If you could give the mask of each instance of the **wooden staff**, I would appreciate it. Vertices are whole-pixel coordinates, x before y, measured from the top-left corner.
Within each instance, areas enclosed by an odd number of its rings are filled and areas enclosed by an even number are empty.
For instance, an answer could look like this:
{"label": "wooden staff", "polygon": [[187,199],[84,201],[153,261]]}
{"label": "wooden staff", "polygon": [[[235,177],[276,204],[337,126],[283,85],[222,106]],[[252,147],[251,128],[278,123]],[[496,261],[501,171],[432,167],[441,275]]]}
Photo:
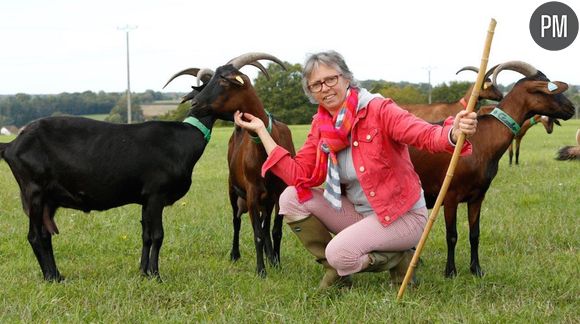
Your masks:
{"label": "wooden staff", "polygon": [[[465,137],[465,133],[460,133],[443,183],[438,196],[420,240],[400,288],[397,297],[397,301],[401,300],[416,267],[422,250],[432,227],[438,215],[439,209],[442,204],[454,174],[455,169],[464,143]],[[480,90],[483,83],[486,71],[491,44],[496,24],[496,20],[492,18],[489,25],[486,39],[477,79],[472,91],[466,110],[472,112],[478,99]]]}

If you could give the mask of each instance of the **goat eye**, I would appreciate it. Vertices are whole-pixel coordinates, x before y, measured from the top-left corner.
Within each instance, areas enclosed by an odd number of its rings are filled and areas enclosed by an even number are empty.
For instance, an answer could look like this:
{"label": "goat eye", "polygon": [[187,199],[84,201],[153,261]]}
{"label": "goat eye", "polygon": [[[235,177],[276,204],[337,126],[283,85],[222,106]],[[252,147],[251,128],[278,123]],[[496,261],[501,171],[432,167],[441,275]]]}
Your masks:
{"label": "goat eye", "polygon": [[218,82],[219,82],[219,85],[224,86],[228,85],[229,83],[229,82],[225,77],[221,77]]}

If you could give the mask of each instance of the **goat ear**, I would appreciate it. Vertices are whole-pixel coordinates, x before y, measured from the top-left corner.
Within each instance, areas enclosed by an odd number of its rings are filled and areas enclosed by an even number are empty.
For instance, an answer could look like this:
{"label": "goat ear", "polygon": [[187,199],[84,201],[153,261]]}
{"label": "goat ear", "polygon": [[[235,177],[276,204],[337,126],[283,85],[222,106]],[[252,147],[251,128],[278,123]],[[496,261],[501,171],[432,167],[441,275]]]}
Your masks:
{"label": "goat ear", "polygon": [[230,82],[239,86],[243,86],[245,83],[245,82],[241,75],[228,75],[226,79]]}
{"label": "goat ear", "polygon": [[535,81],[533,85],[529,90],[531,91],[529,92],[542,92],[546,94],[553,95],[562,93],[568,89],[568,84],[558,81]]}

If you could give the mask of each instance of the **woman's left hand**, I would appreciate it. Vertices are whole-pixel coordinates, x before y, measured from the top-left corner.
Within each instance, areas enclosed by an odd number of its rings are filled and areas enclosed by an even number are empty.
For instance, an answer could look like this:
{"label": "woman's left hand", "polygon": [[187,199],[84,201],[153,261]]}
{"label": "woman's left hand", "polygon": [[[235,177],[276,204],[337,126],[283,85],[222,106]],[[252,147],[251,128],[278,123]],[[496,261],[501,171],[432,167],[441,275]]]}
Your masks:
{"label": "woman's left hand", "polygon": [[477,126],[477,115],[474,111],[469,113],[465,110],[461,110],[456,116],[453,124],[452,137],[453,142],[456,143],[458,138],[461,133],[465,134],[466,138],[468,138],[474,134],[475,134]]}

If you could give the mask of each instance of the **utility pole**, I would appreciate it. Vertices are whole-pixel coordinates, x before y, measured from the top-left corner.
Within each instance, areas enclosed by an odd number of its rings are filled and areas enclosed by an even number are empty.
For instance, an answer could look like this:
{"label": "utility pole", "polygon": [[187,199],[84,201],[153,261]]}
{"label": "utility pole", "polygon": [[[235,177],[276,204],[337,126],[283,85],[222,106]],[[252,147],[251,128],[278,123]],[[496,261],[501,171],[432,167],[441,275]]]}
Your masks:
{"label": "utility pole", "polygon": [[428,97],[428,103],[431,104],[432,102],[432,93],[431,76],[431,71],[429,68],[428,73],[428,82],[429,86]]}
{"label": "utility pole", "polygon": [[429,84],[428,93],[428,103],[431,104],[432,102],[432,93],[431,76],[431,71],[435,68],[431,66],[427,66],[427,67],[422,68],[425,69],[428,71],[428,86]]}
{"label": "utility pole", "polygon": [[116,28],[119,30],[127,32],[126,33],[126,50],[127,72],[127,90],[126,94],[127,98],[127,124],[131,124],[131,101],[130,78],[130,66],[129,43],[129,31],[137,28],[137,26],[136,26],[125,25],[125,26]]}

